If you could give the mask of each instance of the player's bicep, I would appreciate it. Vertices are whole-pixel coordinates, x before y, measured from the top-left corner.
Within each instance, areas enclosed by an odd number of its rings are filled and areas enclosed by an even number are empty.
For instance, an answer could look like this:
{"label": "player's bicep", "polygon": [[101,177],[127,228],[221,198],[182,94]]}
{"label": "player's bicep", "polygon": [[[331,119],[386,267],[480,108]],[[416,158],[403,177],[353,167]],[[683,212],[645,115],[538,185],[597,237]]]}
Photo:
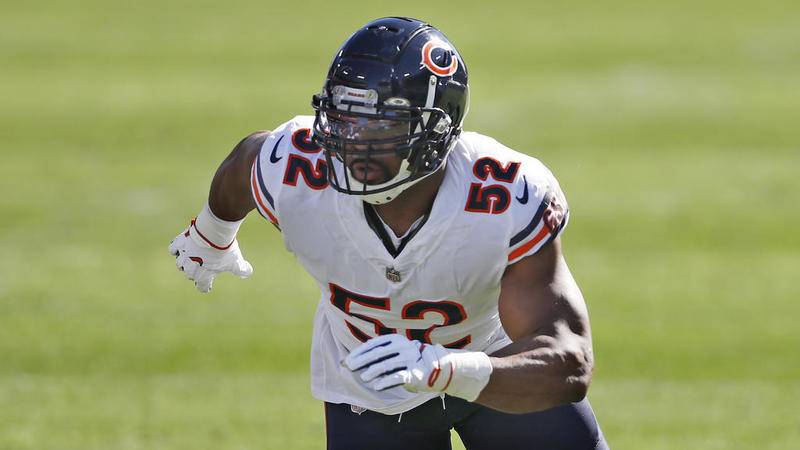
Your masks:
{"label": "player's bicep", "polygon": [[501,322],[507,334],[514,341],[533,336],[546,336],[559,339],[568,335],[589,338],[588,316],[582,295],[565,262],[561,250],[560,240],[556,238],[553,242],[534,254],[526,257],[515,264],[508,267],[501,282],[501,292],[498,306]]}
{"label": "player's bicep", "polygon": [[268,131],[260,131],[251,134],[239,142],[221,164],[216,172],[212,181],[209,197],[209,204],[214,214],[225,220],[233,221],[242,219],[255,207],[250,188],[250,168],[252,163],[269,133]]}

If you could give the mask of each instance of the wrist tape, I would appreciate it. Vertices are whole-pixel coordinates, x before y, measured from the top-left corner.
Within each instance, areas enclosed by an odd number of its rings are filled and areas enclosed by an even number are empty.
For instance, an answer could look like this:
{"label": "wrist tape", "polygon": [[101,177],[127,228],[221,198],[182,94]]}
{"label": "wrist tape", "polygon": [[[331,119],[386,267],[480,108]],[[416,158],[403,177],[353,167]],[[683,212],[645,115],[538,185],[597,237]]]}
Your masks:
{"label": "wrist tape", "polygon": [[221,251],[227,250],[234,242],[238,231],[244,219],[232,222],[223,220],[215,216],[207,203],[202,210],[192,222],[191,227],[195,231],[189,234],[199,245],[206,245]]}
{"label": "wrist tape", "polygon": [[451,395],[465,399],[471,402],[475,400],[488,383],[491,374],[493,370],[489,356],[483,352],[458,352],[452,351],[441,362],[453,365],[453,375],[449,385],[445,388],[445,392]]}

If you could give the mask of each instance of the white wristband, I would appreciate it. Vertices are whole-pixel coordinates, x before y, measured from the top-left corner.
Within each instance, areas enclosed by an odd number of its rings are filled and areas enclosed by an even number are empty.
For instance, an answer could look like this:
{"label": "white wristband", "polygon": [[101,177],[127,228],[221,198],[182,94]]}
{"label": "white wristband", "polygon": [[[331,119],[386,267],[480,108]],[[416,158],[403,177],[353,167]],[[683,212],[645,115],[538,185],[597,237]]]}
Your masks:
{"label": "white wristband", "polygon": [[454,351],[445,357],[443,363],[453,363],[453,376],[449,386],[444,390],[448,394],[465,399],[469,401],[474,401],[489,382],[490,376],[493,370],[489,356],[483,352],[456,352]]}
{"label": "white wristband", "polygon": [[206,204],[195,220],[191,224],[197,233],[189,233],[196,241],[200,240],[203,241],[198,243],[207,245],[218,250],[227,250],[234,242],[238,231],[244,219],[237,221],[226,221],[215,216],[211,210],[208,204]]}

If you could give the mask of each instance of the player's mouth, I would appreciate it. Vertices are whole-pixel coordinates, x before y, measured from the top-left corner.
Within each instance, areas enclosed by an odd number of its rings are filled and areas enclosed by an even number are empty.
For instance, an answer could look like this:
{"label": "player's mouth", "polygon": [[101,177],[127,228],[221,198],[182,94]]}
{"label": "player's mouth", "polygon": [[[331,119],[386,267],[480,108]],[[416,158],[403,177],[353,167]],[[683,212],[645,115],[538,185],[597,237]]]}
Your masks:
{"label": "player's mouth", "polygon": [[378,161],[372,160],[368,162],[364,159],[356,159],[349,165],[350,173],[356,181],[369,185],[380,184],[386,182],[390,178],[388,169],[385,165]]}

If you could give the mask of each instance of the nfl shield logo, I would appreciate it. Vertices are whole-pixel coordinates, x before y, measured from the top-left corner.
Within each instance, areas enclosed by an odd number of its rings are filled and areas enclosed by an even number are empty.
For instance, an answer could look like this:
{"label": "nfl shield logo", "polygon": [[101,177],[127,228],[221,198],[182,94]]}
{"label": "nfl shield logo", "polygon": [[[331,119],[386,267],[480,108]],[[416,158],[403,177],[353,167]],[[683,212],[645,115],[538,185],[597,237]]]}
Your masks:
{"label": "nfl shield logo", "polygon": [[391,281],[397,283],[401,281],[401,274],[396,270],[392,267],[386,267],[386,278]]}

